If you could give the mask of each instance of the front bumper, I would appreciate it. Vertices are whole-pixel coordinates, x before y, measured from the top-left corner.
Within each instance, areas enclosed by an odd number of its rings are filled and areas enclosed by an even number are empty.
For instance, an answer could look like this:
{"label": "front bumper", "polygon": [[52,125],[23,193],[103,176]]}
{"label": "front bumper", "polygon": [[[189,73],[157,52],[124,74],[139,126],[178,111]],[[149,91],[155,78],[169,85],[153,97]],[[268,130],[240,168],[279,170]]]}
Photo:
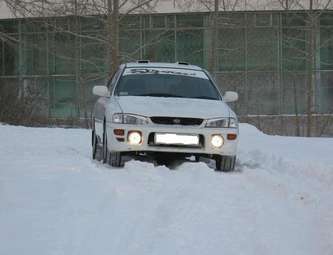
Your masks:
{"label": "front bumper", "polygon": [[[169,152],[176,153],[197,154],[218,155],[235,156],[237,151],[238,135],[238,129],[234,128],[221,128],[217,129],[213,128],[196,127],[190,126],[155,125],[130,125],[107,123],[106,127],[108,139],[108,148],[110,151],[129,152],[151,151],[152,152]],[[199,135],[200,139],[200,146],[184,146],[164,145],[160,146],[152,143],[152,139],[153,133],[164,133],[187,134],[192,134]],[[128,131],[140,131],[142,134],[142,143],[139,145],[132,145],[127,142]],[[222,136],[224,140],[224,144],[219,148],[214,147],[211,143],[211,136],[218,134]],[[119,141],[114,133],[114,129],[124,129],[124,141]],[[227,140],[227,134],[237,134],[237,139],[233,140]]]}

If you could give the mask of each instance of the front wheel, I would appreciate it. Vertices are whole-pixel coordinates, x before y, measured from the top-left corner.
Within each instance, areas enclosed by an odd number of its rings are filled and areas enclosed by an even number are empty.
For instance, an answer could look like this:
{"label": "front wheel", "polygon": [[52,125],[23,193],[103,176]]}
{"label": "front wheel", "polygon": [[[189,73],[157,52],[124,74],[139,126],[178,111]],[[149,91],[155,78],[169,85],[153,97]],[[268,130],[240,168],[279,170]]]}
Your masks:
{"label": "front wheel", "polygon": [[95,159],[97,160],[101,160],[101,155],[102,151],[101,150],[101,146],[99,145],[97,136],[94,129],[93,131],[92,129],[92,159],[95,160]]}
{"label": "front wheel", "polygon": [[103,155],[102,160],[103,158],[103,163],[106,163],[112,166],[113,167],[123,167],[124,165],[123,157],[121,152],[116,152],[112,151],[110,152],[107,147],[107,135],[105,130],[104,129],[103,136]]}
{"label": "front wheel", "polygon": [[97,149],[97,139],[95,133],[94,129],[93,131],[92,129],[92,159],[96,159]]}
{"label": "front wheel", "polygon": [[121,152],[110,152],[109,159],[109,164],[113,167],[124,167],[124,163],[123,159],[122,154]]}
{"label": "front wheel", "polygon": [[218,171],[226,172],[230,172],[234,170],[235,166],[236,158],[236,156],[225,156],[217,155],[215,158],[216,166],[215,170]]}
{"label": "front wheel", "polygon": [[102,162],[104,163],[108,163],[109,153],[107,146],[107,136],[106,131],[104,128],[103,135],[103,140],[102,155]]}

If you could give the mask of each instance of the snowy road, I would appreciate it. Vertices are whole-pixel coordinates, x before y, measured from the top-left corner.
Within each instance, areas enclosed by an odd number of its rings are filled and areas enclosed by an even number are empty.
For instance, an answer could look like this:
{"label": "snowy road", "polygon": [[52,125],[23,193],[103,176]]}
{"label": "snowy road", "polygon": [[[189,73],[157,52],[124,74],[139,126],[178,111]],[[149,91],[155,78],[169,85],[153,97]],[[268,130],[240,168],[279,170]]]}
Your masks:
{"label": "snowy road", "polygon": [[333,255],[333,139],[315,138],[292,138],[264,135],[251,126],[244,124],[240,128],[241,140],[236,173],[216,173],[204,163],[184,163],[173,172],[163,166],[155,167],[151,164],[134,161],[129,162],[123,170],[109,168],[90,159],[90,134],[87,130],[32,128],[17,127],[0,125],[0,255],[105,255],[129,255],[214,254],[239,255],[244,254],[263,255],[276,254],[305,255],[310,254]]}

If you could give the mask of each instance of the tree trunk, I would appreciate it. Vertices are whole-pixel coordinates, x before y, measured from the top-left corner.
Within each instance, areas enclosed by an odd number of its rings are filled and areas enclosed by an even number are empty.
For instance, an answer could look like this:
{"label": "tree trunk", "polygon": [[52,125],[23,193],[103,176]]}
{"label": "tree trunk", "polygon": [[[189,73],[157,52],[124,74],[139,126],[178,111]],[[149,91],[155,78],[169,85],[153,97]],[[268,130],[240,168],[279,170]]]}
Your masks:
{"label": "tree trunk", "polygon": [[108,71],[111,74],[112,53],[112,8],[112,0],[107,0],[107,13],[106,32],[106,43],[107,41],[106,50],[107,50],[106,63],[105,63],[108,69]]}
{"label": "tree trunk", "polygon": [[209,62],[208,64],[210,72],[215,76],[218,60],[217,62],[218,57],[217,46],[218,28],[217,24],[219,7],[219,0],[214,0],[214,12],[211,16],[210,27],[211,25],[211,52],[209,58]]}
{"label": "tree trunk", "polygon": [[315,94],[316,72],[316,17],[314,13],[310,13],[309,18],[309,22],[310,22],[309,26],[310,28],[308,44],[309,44],[309,48],[307,60],[307,70],[308,74],[307,75],[307,136],[309,137],[313,135],[313,114],[315,110],[314,108],[315,104]]}
{"label": "tree trunk", "polygon": [[119,0],[113,0],[113,8],[111,18],[111,74],[113,74],[117,69],[120,63],[119,34]]}
{"label": "tree trunk", "polygon": [[294,78],[293,81],[293,86],[294,102],[294,108],[295,116],[296,132],[296,136],[300,136],[300,121],[299,117],[298,102],[298,98],[297,89]]}

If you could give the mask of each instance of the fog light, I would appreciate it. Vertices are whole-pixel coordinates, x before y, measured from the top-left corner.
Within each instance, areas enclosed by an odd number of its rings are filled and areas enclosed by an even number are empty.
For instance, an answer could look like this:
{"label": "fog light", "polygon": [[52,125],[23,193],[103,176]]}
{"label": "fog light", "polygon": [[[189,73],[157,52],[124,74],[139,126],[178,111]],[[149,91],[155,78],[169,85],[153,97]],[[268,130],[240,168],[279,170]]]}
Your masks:
{"label": "fog light", "polygon": [[222,146],[224,141],[223,142],[223,137],[220,135],[213,135],[211,138],[211,143],[214,147],[218,148]]}
{"label": "fog light", "polygon": [[130,131],[128,134],[128,140],[129,144],[134,145],[138,145],[142,143],[142,137],[141,132],[137,131]]}

